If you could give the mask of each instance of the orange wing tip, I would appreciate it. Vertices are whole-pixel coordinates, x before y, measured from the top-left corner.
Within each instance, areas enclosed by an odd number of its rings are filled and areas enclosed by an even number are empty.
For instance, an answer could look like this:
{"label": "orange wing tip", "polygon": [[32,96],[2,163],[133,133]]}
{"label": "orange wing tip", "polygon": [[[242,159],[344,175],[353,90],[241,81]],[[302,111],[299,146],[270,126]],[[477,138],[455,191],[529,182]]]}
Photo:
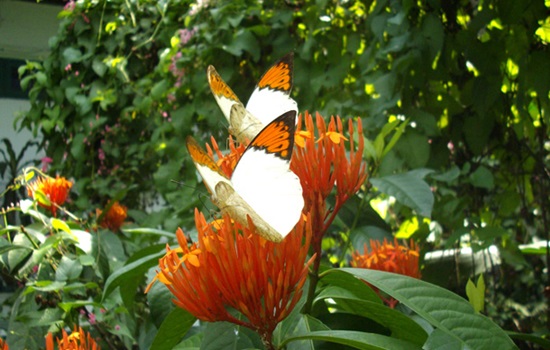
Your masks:
{"label": "orange wing tip", "polygon": [[209,65],[207,69],[207,76],[211,91],[216,96],[223,96],[231,100],[235,101],[239,101],[237,96],[221,77],[216,70],[214,66]]}
{"label": "orange wing tip", "polygon": [[293,75],[293,62],[294,54],[291,52],[282,58],[266,71],[267,72],[263,75],[258,84],[258,88],[262,89],[265,88],[269,88],[275,90],[279,90],[289,94],[292,88],[293,82],[292,73]]}
{"label": "orange wing tip", "polygon": [[218,173],[225,177],[221,171],[219,167],[214,161],[198,143],[191,135],[186,137],[186,146],[189,153],[192,159],[196,166],[199,165],[207,167],[213,171]]}
{"label": "orange wing tip", "polygon": [[295,127],[296,111],[288,111],[266,126],[256,137],[252,142],[250,146],[260,149],[265,150],[267,153],[276,155],[284,159],[290,160],[294,144],[295,132]]}

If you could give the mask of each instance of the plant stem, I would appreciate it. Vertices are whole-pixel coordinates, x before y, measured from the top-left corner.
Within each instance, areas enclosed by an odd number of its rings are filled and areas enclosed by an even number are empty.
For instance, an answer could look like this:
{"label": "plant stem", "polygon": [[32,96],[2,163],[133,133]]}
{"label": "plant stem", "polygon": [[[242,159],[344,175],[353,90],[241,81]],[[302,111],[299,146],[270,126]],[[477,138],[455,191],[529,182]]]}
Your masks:
{"label": "plant stem", "polygon": [[[539,204],[541,212],[543,230],[546,242],[546,267],[550,266],[550,226],[548,220],[548,213],[547,209],[549,204],[548,201],[549,192],[547,184],[550,180],[548,170],[545,166],[546,153],[545,150],[545,145],[547,134],[547,128],[544,122],[544,118],[540,118],[540,122],[541,124],[537,134],[539,143],[539,147],[537,161],[538,165],[536,169],[538,172],[534,178],[538,180],[540,200],[539,198]],[[550,328],[550,271],[547,271],[547,282],[544,290],[544,294],[546,298],[547,306],[547,328]],[[540,101],[536,100],[539,102],[539,112],[541,116],[543,112],[540,106]]]}
{"label": "plant stem", "polygon": [[276,347],[273,345],[272,340],[272,332],[267,331],[263,331],[260,335],[263,343],[266,349],[267,350],[276,350]]}

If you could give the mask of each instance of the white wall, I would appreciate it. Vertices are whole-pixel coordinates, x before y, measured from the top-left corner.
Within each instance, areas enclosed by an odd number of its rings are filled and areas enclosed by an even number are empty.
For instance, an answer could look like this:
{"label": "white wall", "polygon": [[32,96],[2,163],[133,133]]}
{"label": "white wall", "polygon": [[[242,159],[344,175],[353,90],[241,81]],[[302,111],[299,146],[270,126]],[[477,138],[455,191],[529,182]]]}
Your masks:
{"label": "white wall", "polygon": [[[28,1],[0,0],[0,57],[5,58],[27,60],[40,60],[46,57],[49,49],[48,41],[57,31],[58,25],[57,14],[62,10],[63,6]],[[28,141],[32,139],[32,134],[25,130],[19,133],[14,130],[13,123],[16,115],[31,108],[29,102],[25,100],[6,98],[0,96],[0,139],[9,139],[17,156]],[[29,160],[40,159],[44,156],[44,152],[38,153],[34,146],[26,151],[24,159]],[[9,179],[4,173],[4,177],[0,177],[0,193],[4,189]],[[0,148],[5,151],[5,146],[2,141]],[[0,76],[0,79],[10,79],[10,77]],[[0,161],[5,161],[1,156]]]}
{"label": "white wall", "polygon": [[7,0],[0,0],[0,57],[8,58],[27,59],[43,59],[47,54],[49,49],[48,42],[50,37],[54,35],[57,31],[58,24],[57,15],[62,9],[62,7],[42,3]]}
{"label": "white wall", "polygon": [[[17,157],[28,140],[33,140],[32,134],[30,131],[24,130],[18,133],[15,130],[13,124],[16,116],[20,113],[28,110],[30,107],[29,101],[27,100],[12,99],[0,98],[0,140],[7,138],[11,143]],[[40,159],[45,156],[44,152],[37,152],[37,147],[32,147],[26,150],[23,162],[30,160]],[[4,174],[4,178],[0,176],[0,194],[8,184],[9,174]],[[0,142],[0,149],[6,151],[4,142]],[[0,162],[4,161],[3,157],[0,156]]]}

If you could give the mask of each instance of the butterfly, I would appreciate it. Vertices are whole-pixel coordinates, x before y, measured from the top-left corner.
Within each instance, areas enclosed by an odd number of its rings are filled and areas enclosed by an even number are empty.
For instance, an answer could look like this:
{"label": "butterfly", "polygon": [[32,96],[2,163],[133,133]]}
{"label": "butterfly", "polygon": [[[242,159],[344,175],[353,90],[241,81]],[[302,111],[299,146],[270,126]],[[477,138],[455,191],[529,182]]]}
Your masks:
{"label": "butterfly", "polygon": [[256,86],[245,108],[238,113],[230,114],[233,104],[243,105],[237,96],[221,77],[213,66],[208,66],[207,75],[211,90],[219,106],[230,125],[229,130],[240,142],[251,140],[268,124],[273,120],[284,113],[291,110],[298,112],[297,103],[289,96],[293,85],[293,53],[288,53],[266,71]]}
{"label": "butterfly", "polygon": [[[226,177],[215,162],[197,142],[191,135],[187,137],[186,146],[204,182],[212,195],[213,202],[224,212],[228,213],[232,219],[248,227],[250,219],[260,235],[269,240],[279,243],[291,231],[300,218],[304,203],[301,184],[299,178],[290,170],[289,165],[294,143],[294,137],[296,121],[296,111],[289,111],[276,118],[261,130],[248,146],[237,163],[230,178]],[[229,112],[234,115],[237,104]]]}

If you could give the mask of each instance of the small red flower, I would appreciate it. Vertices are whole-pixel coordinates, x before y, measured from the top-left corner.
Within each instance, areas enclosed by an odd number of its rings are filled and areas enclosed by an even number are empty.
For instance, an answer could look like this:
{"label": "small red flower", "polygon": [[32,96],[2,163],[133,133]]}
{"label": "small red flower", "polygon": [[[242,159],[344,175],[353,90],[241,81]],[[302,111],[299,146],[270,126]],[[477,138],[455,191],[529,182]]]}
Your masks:
{"label": "small red flower", "polygon": [[[61,339],[56,337],[57,349],[60,350],[100,350],[100,347],[91,336],[90,334],[86,332],[80,327],[75,326],[73,331],[69,336],[63,328]],[[55,350],[54,342],[52,333],[48,333],[46,337],[46,350]]]}
{"label": "small red flower", "polygon": [[57,176],[55,179],[50,177],[41,177],[27,186],[27,191],[29,196],[38,201],[39,205],[51,211],[52,215],[56,217],[57,209],[67,201],[68,194],[73,184],[64,177]]}
{"label": "small red flower", "polygon": [[[292,310],[301,296],[311,259],[305,264],[311,236],[311,229],[306,220],[300,220],[293,231],[280,243],[269,242],[250,229],[233,221],[226,215],[221,219],[209,224],[196,209],[195,220],[199,241],[189,246],[181,228],[176,232],[179,247],[172,249],[167,246],[167,254],[158,261],[160,270],[146,291],[157,279],[166,285],[174,296],[174,303],[202,320],[213,322],[218,321],[228,321],[257,331],[265,341],[270,342],[273,330]],[[244,315],[247,319],[237,319],[227,310],[230,308],[237,310]]]}
{"label": "small red flower", "polygon": [[[110,229],[111,231],[115,232],[119,231],[120,228],[124,222],[127,217],[127,207],[122,205],[116,200],[110,207],[105,215],[101,219],[99,223],[101,227]],[[102,211],[96,208],[96,214],[98,218],[102,215]]]}

